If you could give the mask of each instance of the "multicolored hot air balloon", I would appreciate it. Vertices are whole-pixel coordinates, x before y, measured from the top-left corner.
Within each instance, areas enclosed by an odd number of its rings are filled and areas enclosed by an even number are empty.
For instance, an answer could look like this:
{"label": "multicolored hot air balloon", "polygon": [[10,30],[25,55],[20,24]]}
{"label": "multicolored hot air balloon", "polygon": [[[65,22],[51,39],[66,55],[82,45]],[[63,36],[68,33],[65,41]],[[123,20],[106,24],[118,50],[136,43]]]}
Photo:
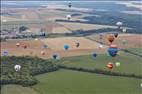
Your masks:
{"label": "multicolored hot air balloon", "polygon": [[65,44],[64,47],[65,50],[67,50],[71,47],[67,44]]}
{"label": "multicolored hot air balloon", "polygon": [[113,63],[109,62],[107,65],[107,69],[108,68],[111,70],[113,67]]}
{"label": "multicolored hot air balloon", "polygon": [[8,51],[4,51],[2,54],[2,56],[8,56],[9,52],[8,54]]}
{"label": "multicolored hot air balloon", "polygon": [[108,52],[110,56],[115,57],[117,54],[119,50],[117,46],[115,45],[110,45],[109,49],[108,47]]}
{"label": "multicolored hot air balloon", "polygon": [[116,38],[112,35],[109,35],[108,38],[107,38],[110,43],[112,43],[115,39]]}

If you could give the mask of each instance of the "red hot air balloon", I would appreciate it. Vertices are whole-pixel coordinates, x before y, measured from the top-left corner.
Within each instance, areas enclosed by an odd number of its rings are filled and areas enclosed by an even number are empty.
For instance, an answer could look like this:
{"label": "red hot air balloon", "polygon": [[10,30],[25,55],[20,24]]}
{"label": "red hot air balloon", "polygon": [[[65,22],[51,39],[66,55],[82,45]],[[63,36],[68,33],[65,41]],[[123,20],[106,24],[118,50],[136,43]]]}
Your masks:
{"label": "red hot air balloon", "polygon": [[109,35],[108,38],[107,38],[110,43],[112,43],[114,41],[115,37],[113,35]]}
{"label": "red hot air balloon", "polygon": [[107,65],[107,67],[111,70],[113,67],[113,63],[109,62]]}
{"label": "red hot air balloon", "polygon": [[25,44],[22,46],[25,50],[27,47],[27,45]]}

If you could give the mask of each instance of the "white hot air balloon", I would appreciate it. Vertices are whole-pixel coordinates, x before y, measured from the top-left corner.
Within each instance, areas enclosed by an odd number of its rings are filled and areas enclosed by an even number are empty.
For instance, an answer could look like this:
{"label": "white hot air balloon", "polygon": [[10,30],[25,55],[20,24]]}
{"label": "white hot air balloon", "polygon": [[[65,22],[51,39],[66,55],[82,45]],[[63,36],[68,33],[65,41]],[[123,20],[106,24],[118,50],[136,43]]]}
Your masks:
{"label": "white hot air balloon", "polygon": [[119,67],[120,66],[120,62],[116,62],[115,65],[117,67]]}
{"label": "white hot air balloon", "polygon": [[118,27],[119,30],[120,28],[123,24],[122,22],[118,22],[116,24]]}
{"label": "white hot air balloon", "polygon": [[21,65],[15,65],[14,68],[16,72],[21,70]]}
{"label": "white hot air balloon", "polygon": [[103,46],[101,43],[99,46],[100,49],[104,47]]}
{"label": "white hot air balloon", "polygon": [[66,17],[69,21],[71,19],[71,15],[67,15]]}
{"label": "white hot air balloon", "polygon": [[142,82],[140,85],[142,89]]}
{"label": "white hot air balloon", "polygon": [[123,33],[126,33],[127,31],[126,27],[125,29],[124,27],[122,30]]}

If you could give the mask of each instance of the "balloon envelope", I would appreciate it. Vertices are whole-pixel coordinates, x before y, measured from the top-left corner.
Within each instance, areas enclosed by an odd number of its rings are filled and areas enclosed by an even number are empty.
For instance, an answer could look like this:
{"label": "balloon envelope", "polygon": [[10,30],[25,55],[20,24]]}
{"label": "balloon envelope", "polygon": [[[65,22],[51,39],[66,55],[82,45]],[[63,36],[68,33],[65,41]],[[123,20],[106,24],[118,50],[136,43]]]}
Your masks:
{"label": "balloon envelope", "polygon": [[116,45],[112,45],[108,48],[108,52],[110,56],[115,57],[117,54],[119,50]]}
{"label": "balloon envelope", "polygon": [[14,67],[15,71],[20,71],[21,69],[21,65],[15,65]]}
{"label": "balloon envelope", "polygon": [[77,49],[80,45],[80,43],[78,41],[76,44]]}
{"label": "balloon envelope", "polygon": [[5,51],[1,54],[4,56],[8,56],[8,51]]}
{"label": "balloon envelope", "polygon": [[119,37],[118,36],[118,33],[114,33],[115,38]]}
{"label": "balloon envelope", "polygon": [[71,8],[72,6],[71,2],[70,4],[69,2],[68,7]]}
{"label": "balloon envelope", "polygon": [[115,37],[113,35],[109,35],[108,37],[108,41],[111,43],[114,41]]}
{"label": "balloon envelope", "polygon": [[67,15],[66,17],[69,21],[71,19],[71,15]]}
{"label": "balloon envelope", "polygon": [[117,22],[116,25],[118,26],[120,26],[124,23],[120,22]]}
{"label": "balloon envelope", "polygon": [[64,47],[65,50],[68,50],[69,49],[69,45],[67,44],[65,44]]}
{"label": "balloon envelope", "polygon": [[20,45],[20,43],[16,43],[16,46],[19,47]]}
{"label": "balloon envelope", "polygon": [[45,43],[43,46],[43,48],[47,48],[48,47]]}
{"label": "balloon envelope", "polygon": [[126,45],[125,44],[128,42],[126,40],[122,40],[122,44]]}
{"label": "balloon envelope", "polygon": [[115,65],[117,67],[119,67],[120,66],[120,62],[116,62]]}
{"label": "balloon envelope", "polygon": [[93,53],[93,57],[94,59],[98,56],[97,55],[96,53]]}
{"label": "balloon envelope", "polygon": [[108,68],[111,69],[113,68],[113,63],[109,62],[107,65]]}

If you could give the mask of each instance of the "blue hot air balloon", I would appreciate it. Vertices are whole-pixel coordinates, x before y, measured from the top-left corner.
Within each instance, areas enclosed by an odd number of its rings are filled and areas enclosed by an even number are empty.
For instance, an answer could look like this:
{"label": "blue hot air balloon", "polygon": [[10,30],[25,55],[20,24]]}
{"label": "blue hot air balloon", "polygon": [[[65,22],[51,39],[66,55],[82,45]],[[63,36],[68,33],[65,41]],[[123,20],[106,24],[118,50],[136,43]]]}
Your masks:
{"label": "blue hot air balloon", "polygon": [[4,64],[8,64],[8,62],[4,61],[5,62],[1,62]]}
{"label": "blue hot air balloon", "polygon": [[8,51],[5,51],[1,54],[4,56],[8,56]]}
{"label": "blue hot air balloon", "polygon": [[68,50],[69,49],[69,45],[67,44],[65,44],[64,47],[65,50]]}
{"label": "blue hot air balloon", "polygon": [[93,58],[96,59],[97,55],[96,53],[93,53]]}
{"label": "blue hot air balloon", "polygon": [[53,59],[58,60],[60,60],[60,55],[58,54],[54,54],[52,55]]}
{"label": "blue hot air balloon", "polygon": [[108,52],[110,56],[114,57],[118,54],[117,53],[119,50],[116,45],[111,45],[108,50]]}

